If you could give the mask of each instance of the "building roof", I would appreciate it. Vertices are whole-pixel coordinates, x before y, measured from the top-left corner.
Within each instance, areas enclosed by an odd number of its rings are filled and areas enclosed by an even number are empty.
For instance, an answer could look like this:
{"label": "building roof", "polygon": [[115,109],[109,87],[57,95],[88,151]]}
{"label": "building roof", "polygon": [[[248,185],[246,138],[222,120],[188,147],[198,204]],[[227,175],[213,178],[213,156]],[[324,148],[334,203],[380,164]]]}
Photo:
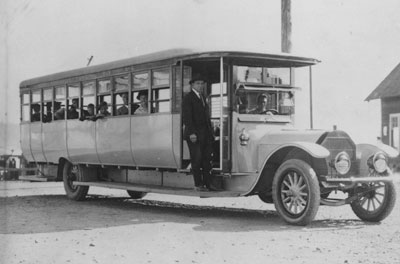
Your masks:
{"label": "building roof", "polygon": [[54,80],[58,80],[73,77],[99,72],[100,71],[111,70],[124,67],[164,60],[173,59],[178,60],[213,57],[217,57],[221,56],[234,58],[235,57],[246,57],[251,60],[260,59],[267,59],[281,63],[289,64],[293,67],[299,67],[316,64],[320,61],[312,58],[301,57],[288,54],[283,54],[279,53],[275,54],[238,51],[200,51],[178,48],[180,49],[172,49],[139,56],[107,63],[83,68],[62,72],[40,77],[35,78],[23,81],[20,85],[21,88],[40,83]]}
{"label": "building roof", "polygon": [[392,71],[378,86],[365,100],[366,101],[377,99],[400,96],[400,62]]}

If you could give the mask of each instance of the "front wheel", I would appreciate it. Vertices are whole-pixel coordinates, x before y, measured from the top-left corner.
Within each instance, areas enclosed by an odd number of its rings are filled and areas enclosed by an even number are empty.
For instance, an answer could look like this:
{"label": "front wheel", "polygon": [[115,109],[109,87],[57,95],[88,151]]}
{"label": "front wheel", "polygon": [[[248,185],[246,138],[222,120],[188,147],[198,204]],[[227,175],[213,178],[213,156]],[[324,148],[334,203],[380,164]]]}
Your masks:
{"label": "front wheel", "polygon": [[70,162],[66,161],[63,168],[63,178],[64,188],[66,192],[67,197],[74,200],[79,201],[81,201],[85,199],[88,192],[89,186],[77,186],[73,184],[73,181],[77,181],[78,179],[79,171],[78,166],[74,165],[73,166]]}
{"label": "front wheel", "polygon": [[318,180],[314,171],[309,164],[301,160],[295,159],[291,159],[286,161],[279,167],[274,176],[272,193],[275,206],[280,215],[287,223],[295,225],[307,225],[313,220],[318,210],[320,202],[320,192]]}
{"label": "front wheel", "polygon": [[381,221],[387,217],[391,212],[394,207],[396,199],[396,192],[394,184],[391,182],[372,182],[374,183],[363,184],[358,186],[352,191],[351,195],[358,195],[358,198],[351,203],[351,207],[353,211],[361,220],[373,222],[377,222]]}

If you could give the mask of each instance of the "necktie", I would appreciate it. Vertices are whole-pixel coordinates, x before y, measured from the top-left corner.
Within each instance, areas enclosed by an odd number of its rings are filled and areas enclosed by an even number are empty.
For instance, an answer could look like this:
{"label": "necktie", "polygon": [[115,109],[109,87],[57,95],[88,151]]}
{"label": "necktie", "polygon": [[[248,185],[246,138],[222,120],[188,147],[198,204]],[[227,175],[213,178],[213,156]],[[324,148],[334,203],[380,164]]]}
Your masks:
{"label": "necktie", "polygon": [[203,106],[205,106],[205,101],[203,95],[200,95],[200,98],[202,102]]}

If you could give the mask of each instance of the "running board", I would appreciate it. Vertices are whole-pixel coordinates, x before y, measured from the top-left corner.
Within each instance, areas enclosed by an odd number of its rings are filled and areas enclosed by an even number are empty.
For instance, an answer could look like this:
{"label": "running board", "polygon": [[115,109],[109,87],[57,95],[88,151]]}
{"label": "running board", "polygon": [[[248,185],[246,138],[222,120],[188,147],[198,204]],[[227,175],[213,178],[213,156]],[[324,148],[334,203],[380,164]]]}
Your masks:
{"label": "running board", "polygon": [[155,193],[172,195],[191,196],[195,196],[203,198],[216,197],[237,197],[241,196],[241,192],[227,191],[196,191],[190,188],[162,187],[163,186],[149,185],[137,184],[127,183],[105,182],[80,182],[74,181],[73,184],[79,186],[92,186],[108,188],[128,190],[142,192],[151,193]]}

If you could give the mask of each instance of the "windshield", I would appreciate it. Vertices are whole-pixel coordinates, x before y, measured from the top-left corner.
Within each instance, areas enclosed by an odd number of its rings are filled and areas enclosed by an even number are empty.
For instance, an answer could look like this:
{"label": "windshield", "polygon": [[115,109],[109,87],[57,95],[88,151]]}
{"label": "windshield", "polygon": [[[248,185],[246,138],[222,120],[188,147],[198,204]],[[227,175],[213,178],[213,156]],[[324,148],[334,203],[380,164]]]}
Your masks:
{"label": "windshield", "polygon": [[263,115],[261,114],[274,115],[289,115],[294,114],[294,102],[293,93],[290,91],[284,91],[274,90],[268,91],[267,89],[253,90],[247,90],[242,84],[235,92],[236,105],[235,109],[238,113],[243,114],[256,114]]}

